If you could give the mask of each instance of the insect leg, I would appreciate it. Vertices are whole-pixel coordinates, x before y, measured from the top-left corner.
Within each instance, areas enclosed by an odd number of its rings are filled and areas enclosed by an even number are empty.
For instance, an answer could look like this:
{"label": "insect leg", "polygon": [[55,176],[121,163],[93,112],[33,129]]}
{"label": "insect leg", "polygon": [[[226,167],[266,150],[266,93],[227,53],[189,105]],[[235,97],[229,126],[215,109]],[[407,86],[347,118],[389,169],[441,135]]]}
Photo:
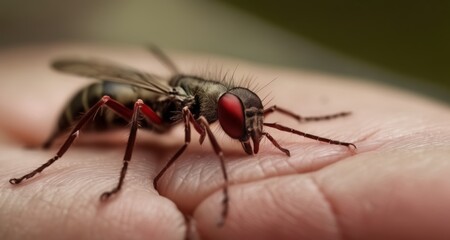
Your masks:
{"label": "insect leg", "polygon": [[[355,144],[351,143],[338,141],[318,136],[302,132],[276,123],[263,123],[263,125],[269,127],[277,129],[281,131],[290,132],[294,134],[319,141],[324,142],[335,145],[341,145],[343,146],[356,148]],[[269,139],[276,147],[276,144],[269,138]]]}
{"label": "insect leg", "polygon": [[288,156],[290,156],[290,152],[289,150],[284,148],[279,145],[279,144],[269,133],[265,132],[263,134],[270,140],[273,145],[283,152]]}
{"label": "insect leg", "polygon": [[218,143],[214,135],[210,129],[209,125],[207,121],[204,117],[199,117],[198,122],[202,125],[203,125],[206,132],[216,154],[219,157],[220,163],[221,168],[224,180],[223,192],[223,196],[222,203],[223,207],[221,215],[221,219],[218,223],[219,227],[223,226],[225,222],[225,220],[228,214],[229,204],[228,188],[229,182],[225,164],[224,159],[223,152]]}
{"label": "insect leg", "polygon": [[192,124],[196,130],[200,133],[200,143],[202,143],[207,134],[215,152],[218,156],[220,161],[222,171],[225,183],[223,189],[223,197],[222,201],[223,209],[221,215],[221,219],[218,225],[222,227],[225,222],[225,220],[228,213],[229,204],[228,189],[228,177],[226,169],[224,160],[223,153],[214,135],[210,129],[207,120],[203,117],[201,117],[197,120],[195,120],[192,114],[187,107],[183,107],[183,119],[185,126],[185,143],[166,164],[163,168],[158,174],[155,178],[153,182],[155,189],[159,188],[158,187],[158,182],[165,172],[177,159],[185,150],[189,144],[191,139],[191,133],[190,124]]}
{"label": "insect leg", "polygon": [[[114,100],[112,100],[109,96],[105,96],[94,105],[94,106],[89,109],[77,123],[72,130],[66,140],[60,148],[54,157],[50,159],[45,163],[36,169],[29,173],[19,178],[13,178],[8,181],[12,184],[18,184],[24,180],[31,178],[38,173],[42,172],[46,168],[53,164],[56,161],[61,158],[64,154],[70,147],[75,139],[78,137],[80,129],[93,118],[97,111],[102,107],[106,105],[111,108],[116,108],[116,112],[120,115],[126,118],[131,118],[131,111]],[[123,108],[119,109],[115,106],[120,106]]]}
{"label": "insect leg", "polygon": [[[143,101],[140,99],[135,102],[131,119],[131,123],[130,132],[125,153],[123,160],[123,165],[120,174],[119,181],[115,188],[109,191],[103,193],[100,198],[103,201],[107,200],[110,196],[116,193],[121,189],[126,173],[128,166],[128,164],[131,159],[133,150],[135,143],[137,132],[138,126],[138,122],[139,118],[142,113],[151,120],[155,118],[158,122],[162,120],[155,114],[151,108],[145,105]],[[116,109],[119,110],[121,109]]]}
{"label": "insect leg", "polygon": [[158,183],[159,179],[163,176],[166,171],[178,158],[185,150],[189,144],[191,140],[191,132],[189,120],[190,110],[186,107],[185,106],[182,110],[182,114],[183,120],[185,127],[185,142],[183,146],[178,150],[166,164],[163,168],[157,175],[154,179],[153,184],[155,189],[157,190],[158,188]]}
{"label": "insect leg", "polygon": [[264,110],[264,117],[265,117],[270,114],[276,112],[289,116],[299,121],[300,122],[304,122],[317,121],[328,120],[337,118],[347,116],[351,114],[351,112],[342,112],[334,114],[325,115],[321,116],[315,116],[303,117],[288,110],[274,105]]}
{"label": "insect leg", "polygon": [[200,134],[200,140],[199,138],[200,143],[203,143],[204,139],[205,139],[206,133],[203,127],[196,121],[187,106],[182,109],[182,115],[183,121],[185,125],[185,142],[184,144],[176,153],[166,164],[160,172],[158,173],[153,182],[154,187],[157,191],[158,186],[158,182],[160,178],[164,175],[165,171],[171,166],[180,155],[184,152],[191,140],[191,134],[190,123],[194,125],[195,130]]}

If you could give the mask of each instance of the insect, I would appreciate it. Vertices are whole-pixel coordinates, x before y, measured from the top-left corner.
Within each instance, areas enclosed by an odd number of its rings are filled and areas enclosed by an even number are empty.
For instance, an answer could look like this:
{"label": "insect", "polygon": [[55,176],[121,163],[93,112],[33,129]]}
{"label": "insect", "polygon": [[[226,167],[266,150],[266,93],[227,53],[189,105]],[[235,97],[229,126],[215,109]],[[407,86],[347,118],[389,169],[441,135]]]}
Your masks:
{"label": "insect", "polygon": [[[86,125],[91,126],[90,130],[107,130],[116,126],[124,126],[129,124],[130,130],[122,166],[117,184],[114,188],[101,194],[100,198],[103,202],[121,189],[133,151],[137,132],[139,127],[161,133],[166,132],[177,124],[184,124],[185,136],[184,143],[178,150],[167,162],[154,179],[153,184],[157,190],[159,180],[170,166],[179,158],[188,146],[191,140],[191,125],[200,135],[200,144],[208,137],[213,149],[219,160],[224,182],[220,226],[224,224],[229,209],[228,178],[224,159],[224,155],[216,138],[210,129],[210,124],[218,121],[221,127],[228,136],[239,141],[247,154],[258,154],[261,139],[265,137],[277,148],[289,157],[289,150],[281,146],[263,127],[267,127],[328,143],[357,149],[353,143],[338,141],[302,132],[277,123],[263,122],[267,116],[275,112],[286,115],[301,121],[318,121],[332,119],[349,115],[349,111],[328,115],[312,117],[303,117],[276,105],[264,109],[261,99],[251,90],[228,83],[181,73],[173,62],[159,48],[151,48],[153,53],[173,74],[169,81],[159,76],[101,60],[83,59],[58,59],[51,63],[52,68],[60,72],[99,80],[78,92],[70,101],[61,115],[58,125],[53,133],[43,147],[49,147],[56,138],[64,133],[72,124],[73,126],[65,141],[54,156],[41,166],[21,177],[8,180],[12,184],[20,184],[23,180],[31,178],[45,169],[61,158],[70,147],[79,134],[80,129]],[[97,114],[103,107],[113,111]]]}

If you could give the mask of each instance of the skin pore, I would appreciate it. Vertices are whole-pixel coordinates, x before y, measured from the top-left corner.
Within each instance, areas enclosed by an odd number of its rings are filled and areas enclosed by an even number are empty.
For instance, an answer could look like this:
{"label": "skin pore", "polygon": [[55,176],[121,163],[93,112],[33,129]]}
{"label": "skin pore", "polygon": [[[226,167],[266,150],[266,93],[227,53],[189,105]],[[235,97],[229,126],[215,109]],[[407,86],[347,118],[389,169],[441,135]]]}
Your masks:
{"label": "skin pore", "polygon": [[[0,90],[0,225],[0,239],[175,239],[183,239],[186,233],[185,213],[191,220],[189,234],[207,239],[445,239],[450,236],[446,221],[450,216],[450,123],[450,107],[415,94],[363,80],[314,72],[283,69],[240,63],[235,76],[252,74],[261,87],[275,79],[258,93],[266,107],[276,104],[304,116],[329,114],[350,110],[353,115],[329,121],[301,123],[275,112],[264,122],[277,122],[308,133],[356,144],[358,150],[352,151],[345,147],[330,145],[273,129],[265,128],[283,147],[290,150],[291,157],[286,156],[266,140],[262,140],[259,153],[251,157],[244,153],[239,143],[232,140],[215,123],[212,128],[224,152],[229,179],[230,211],[223,228],[215,226],[220,218],[223,180],[218,160],[207,138],[201,146],[194,130],[189,148],[159,181],[159,193],[152,188],[152,181],[164,164],[184,142],[183,129],[180,125],[164,137],[139,130],[137,142],[121,192],[104,203],[99,201],[100,194],[114,187],[118,179],[127,137],[127,130],[97,135],[82,132],[74,145],[60,160],[40,174],[16,186],[11,185],[8,180],[22,175],[39,166],[54,155],[61,140],[48,150],[37,148],[50,133],[65,102],[80,88],[87,85],[90,81],[52,71],[48,66],[52,59],[64,55],[102,58],[154,73],[170,74],[162,65],[141,49],[57,45],[42,47],[4,50],[0,56],[0,74],[3,78]],[[192,65],[213,60],[200,57],[175,55],[174,60],[183,71],[190,71]],[[236,63],[228,60],[213,59],[225,69],[235,69]]]}

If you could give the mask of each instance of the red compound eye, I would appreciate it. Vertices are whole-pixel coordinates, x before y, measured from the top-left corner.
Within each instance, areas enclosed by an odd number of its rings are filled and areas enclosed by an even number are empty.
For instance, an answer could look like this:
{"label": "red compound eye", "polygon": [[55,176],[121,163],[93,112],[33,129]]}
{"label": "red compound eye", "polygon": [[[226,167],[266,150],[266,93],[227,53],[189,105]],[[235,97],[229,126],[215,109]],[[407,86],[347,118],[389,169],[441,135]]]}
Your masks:
{"label": "red compound eye", "polygon": [[232,138],[237,139],[241,138],[244,134],[244,112],[242,104],[238,97],[229,93],[227,93],[220,97],[218,104],[218,116],[220,124],[224,131]]}

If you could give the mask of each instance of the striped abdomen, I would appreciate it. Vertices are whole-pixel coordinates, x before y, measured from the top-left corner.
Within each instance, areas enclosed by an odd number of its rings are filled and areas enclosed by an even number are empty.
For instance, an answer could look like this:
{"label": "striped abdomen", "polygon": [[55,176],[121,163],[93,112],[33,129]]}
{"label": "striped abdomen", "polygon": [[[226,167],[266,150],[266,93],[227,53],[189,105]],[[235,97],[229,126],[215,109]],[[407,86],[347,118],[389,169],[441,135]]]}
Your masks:
{"label": "striped abdomen", "polygon": [[[103,81],[89,85],[78,92],[68,103],[65,107],[58,121],[58,126],[43,147],[49,147],[54,139],[74,125],[81,115],[87,111],[101,99],[105,94],[120,102],[132,111],[136,99],[141,99],[156,112],[164,118],[169,118],[169,120],[164,121],[165,125],[153,126],[144,121],[140,122],[141,126],[148,129],[152,129],[161,132],[167,130],[174,121],[170,120],[171,116],[164,116],[164,113],[173,112],[164,108],[171,107],[159,99],[165,98],[160,95],[131,85]],[[107,108],[103,108],[98,113],[93,120],[85,129],[89,131],[101,131],[127,126],[128,121],[120,117]]]}

